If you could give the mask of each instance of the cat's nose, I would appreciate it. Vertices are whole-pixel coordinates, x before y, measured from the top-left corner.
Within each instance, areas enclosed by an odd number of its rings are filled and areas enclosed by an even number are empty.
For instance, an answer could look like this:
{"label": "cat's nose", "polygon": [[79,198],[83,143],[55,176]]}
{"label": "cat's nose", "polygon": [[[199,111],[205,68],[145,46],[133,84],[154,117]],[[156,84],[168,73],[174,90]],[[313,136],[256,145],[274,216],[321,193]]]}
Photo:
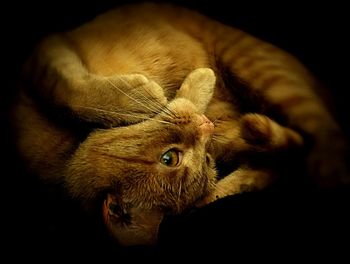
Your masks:
{"label": "cat's nose", "polygon": [[214,125],[205,115],[201,115],[199,119],[199,127],[198,125],[200,135],[207,136],[211,136],[213,134],[214,130]]}

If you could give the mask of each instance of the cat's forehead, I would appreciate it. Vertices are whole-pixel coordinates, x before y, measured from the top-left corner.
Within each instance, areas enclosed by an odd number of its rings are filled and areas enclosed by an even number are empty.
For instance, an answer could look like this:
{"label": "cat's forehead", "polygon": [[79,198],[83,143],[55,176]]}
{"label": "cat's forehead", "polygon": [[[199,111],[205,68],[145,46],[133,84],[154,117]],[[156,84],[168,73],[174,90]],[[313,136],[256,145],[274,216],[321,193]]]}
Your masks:
{"label": "cat's forehead", "polygon": [[159,124],[165,129],[160,129],[159,132],[167,136],[162,140],[165,143],[172,143],[176,144],[181,143],[188,145],[193,145],[196,143],[198,134],[197,127],[198,120],[200,116],[197,109],[192,102],[186,99],[182,98],[177,98],[172,101],[167,105],[167,109],[161,114],[161,119],[167,123]]}
{"label": "cat's forehead", "polygon": [[154,117],[133,125],[124,127],[116,127],[105,131],[104,136],[101,136],[100,145],[108,145],[112,144],[120,150],[128,150],[128,153],[156,149],[161,149],[170,145],[182,145],[187,147],[191,147],[196,145],[198,141],[198,120],[201,115],[198,112],[196,108],[189,100],[182,98],[177,98],[167,104],[161,113]]}

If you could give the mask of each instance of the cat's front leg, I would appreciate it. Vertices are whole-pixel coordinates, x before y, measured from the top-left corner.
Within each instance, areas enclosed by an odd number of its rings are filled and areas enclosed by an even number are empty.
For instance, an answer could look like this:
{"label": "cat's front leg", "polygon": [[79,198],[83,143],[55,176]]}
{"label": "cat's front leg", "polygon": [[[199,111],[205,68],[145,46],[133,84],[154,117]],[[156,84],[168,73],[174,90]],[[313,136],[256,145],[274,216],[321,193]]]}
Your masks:
{"label": "cat's front leg", "polygon": [[166,104],[167,100],[161,87],[153,81],[140,74],[115,75],[106,77],[90,74],[87,79],[74,84],[77,91],[77,95],[67,99],[67,103],[69,107],[75,115],[84,120],[95,122],[106,125],[117,125],[121,123],[125,123],[130,124],[139,122],[148,119],[162,111]]}
{"label": "cat's front leg", "polygon": [[89,122],[98,123],[105,126],[116,125],[122,123],[135,123],[154,115],[160,111],[167,101],[162,88],[153,81],[141,74],[117,74],[119,69],[115,69],[116,75],[105,76],[97,75],[92,73],[88,70],[76,51],[70,45],[68,40],[60,36],[52,36],[41,43],[33,55],[25,65],[22,77],[22,81],[28,92],[32,97],[42,101],[45,105],[50,107],[68,110],[73,116]]}
{"label": "cat's front leg", "polygon": [[224,178],[218,181],[212,192],[206,195],[204,198],[197,202],[196,206],[201,207],[220,199],[225,197],[242,193],[248,191],[260,190],[263,189],[271,183],[273,179],[273,175],[269,172],[264,170],[257,170],[245,167],[241,167]]}

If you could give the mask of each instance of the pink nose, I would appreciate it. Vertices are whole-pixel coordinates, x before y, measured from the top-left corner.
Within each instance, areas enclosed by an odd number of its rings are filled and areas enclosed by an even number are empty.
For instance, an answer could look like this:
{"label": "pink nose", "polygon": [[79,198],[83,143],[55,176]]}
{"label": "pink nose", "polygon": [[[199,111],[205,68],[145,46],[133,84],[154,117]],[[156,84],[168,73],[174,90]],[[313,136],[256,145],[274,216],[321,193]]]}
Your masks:
{"label": "pink nose", "polygon": [[199,130],[201,135],[205,135],[208,136],[212,135],[212,134],[214,130],[214,124],[204,115],[202,115],[199,120]]}

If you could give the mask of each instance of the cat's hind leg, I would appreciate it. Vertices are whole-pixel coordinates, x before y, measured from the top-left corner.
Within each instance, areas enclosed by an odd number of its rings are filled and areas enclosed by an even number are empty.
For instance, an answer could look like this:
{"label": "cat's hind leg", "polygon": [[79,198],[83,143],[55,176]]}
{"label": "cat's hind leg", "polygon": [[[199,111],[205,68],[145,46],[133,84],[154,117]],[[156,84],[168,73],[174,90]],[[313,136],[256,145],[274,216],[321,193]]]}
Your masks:
{"label": "cat's hind leg", "polygon": [[213,142],[211,153],[215,159],[228,160],[234,159],[239,155],[243,153],[246,154],[259,152],[260,153],[274,153],[286,150],[290,150],[300,148],[303,146],[303,138],[299,133],[291,129],[281,125],[265,115],[254,113],[249,113],[244,115],[237,120],[227,120],[219,122],[216,122],[216,126],[214,131]]}
{"label": "cat's hind leg", "polygon": [[[233,160],[243,153],[248,158],[250,153],[254,154],[258,153],[272,160],[270,162],[274,163],[274,157],[285,150],[289,155],[292,149],[300,149],[303,145],[303,139],[297,132],[289,128],[282,126],[266,116],[260,114],[250,113],[244,115],[232,125],[233,121],[223,130],[219,133],[227,137],[235,134],[236,138],[231,138],[230,144],[226,144],[223,152],[226,156],[219,157],[218,159]],[[228,196],[238,194],[244,192],[264,189],[275,181],[277,176],[277,171],[268,169],[264,167],[251,167],[248,165],[252,160],[246,160],[247,165],[242,165],[238,168],[217,182],[213,190],[198,202],[197,206],[202,206]],[[231,152],[228,148],[232,148]]]}
{"label": "cat's hind leg", "polygon": [[273,106],[282,113],[289,125],[303,132],[309,140],[311,148],[306,159],[308,165],[308,173],[314,180],[315,184],[324,187],[350,185],[350,169],[348,165],[349,143],[336,120],[317,92],[321,90],[319,84],[306,68],[295,57],[272,45],[240,30],[230,27],[191,12],[182,11],[176,14],[176,26],[201,40],[216,56],[223,65],[228,68],[232,75],[246,85],[247,89],[263,95],[267,104]]}

